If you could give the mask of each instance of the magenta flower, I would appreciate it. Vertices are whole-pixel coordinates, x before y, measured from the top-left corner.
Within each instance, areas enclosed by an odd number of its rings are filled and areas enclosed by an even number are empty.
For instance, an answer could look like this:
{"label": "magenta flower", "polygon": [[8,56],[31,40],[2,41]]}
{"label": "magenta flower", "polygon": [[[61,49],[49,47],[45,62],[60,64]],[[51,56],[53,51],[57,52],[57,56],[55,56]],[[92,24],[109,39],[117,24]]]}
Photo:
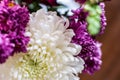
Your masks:
{"label": "magenta flower", "polygon": [[72,40],[72,43],[75,43],[82,46],[82,50],[78,56],[80,56],[85,62],[84,68],[84,72],[86,72],[90,74],[93,74],[95,71],[100,69],[100,66],[102,62],[101,59],[101,52],[100,48],[101,44],[94,40],[92,36],[88,33],[87,28],[87,24],[86,19],[88,15],[88,13],[84,11],[85,10],[80,8],[75,11],[73,11],[74,15],[70,17],[70,26],[69,28],[74,30],[75,34],[75,35]]}
{"label": "magenta flower", "polygon": [[[2,1],[1,0],[0,7],[0,33],[4,35],[5,34],[7,34],[8,39],[9,37],[9,42],[10,44],[14,44],[13,50],[7,52],[9,53],[6,54],[14,55],[14,53],[19,52],[26,52],[26,47],[28,43],[29,39],[30,38],[24,35],[25,33],[25,29],[27,24],[29,20],[29,12],[26,7],[22,7],[16,4],[12,1],[6,0]],[[3,63],[4,62],[9,55],[7,55],[8,56],[4,58],[6,59],[3,59]],[[4,54],[2,53],[3,56],[5,54],[6,56],[5,51]],[[3,58],[2,56],[1,60]]]}
{"label": "magenta flower", "polygon": [[29,13],[27,9],[28,8],[23,7],[19,7],[21,6],[15,4],[11,2],[2,1],[0,4],[0,30],[4,32],[9,32],[17,30],[17,31],[21,30],[25,31],[25,26],[26,28],[27,23],[29,20]]}

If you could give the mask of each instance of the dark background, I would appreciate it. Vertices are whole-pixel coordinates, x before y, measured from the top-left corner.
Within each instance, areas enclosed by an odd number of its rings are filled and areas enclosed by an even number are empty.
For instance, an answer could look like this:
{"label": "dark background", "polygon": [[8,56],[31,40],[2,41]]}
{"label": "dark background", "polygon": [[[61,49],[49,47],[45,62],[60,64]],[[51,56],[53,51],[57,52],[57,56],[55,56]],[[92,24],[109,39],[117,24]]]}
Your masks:
{"label": "dark background", "polygon": [[98,37],[98,40],[103,43],[102,48],[103,55],[102,57],[103,63],[101,67],[101,70],[98,71],[93,74],[95,75],[89,76],[91,75],[84,74],[80,75],[81,80],[120,80],[120,0],[111,0],[110,2],[106,2],[106,11],[107,21],[108,25],[107,26],[104,34]]}

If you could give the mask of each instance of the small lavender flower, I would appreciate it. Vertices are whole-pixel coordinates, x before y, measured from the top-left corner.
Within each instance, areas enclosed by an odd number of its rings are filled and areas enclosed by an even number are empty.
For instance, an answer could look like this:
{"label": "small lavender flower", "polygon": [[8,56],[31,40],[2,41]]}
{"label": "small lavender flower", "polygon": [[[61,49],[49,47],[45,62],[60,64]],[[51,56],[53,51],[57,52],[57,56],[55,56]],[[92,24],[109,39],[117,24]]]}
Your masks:
{"label": "small lavender flower", "polygon": [[79,10],[74,11],[74,15],[70,17],[70,26],[69,28],[74,30],[75,34],[75,35],[72,40],[72,43],[75,43],[82,46],[82,50],[78,56],[79,56],[85,61],[85,65],[84,65],[85,67],[84,72],[86,72],[90,74],[95,73],[93,72],[100,69],[101,62],[102,64],[101,60],[101,56],[100,43],[96,42],[90,34],[88,33],[87,28],[87,24],[86,20],[88,13],[86,12],[81,8],[77,9]]}
{"label": "small lavender flower", "polygon": [[98,5],[100,5],[102,12],[101,17],[100,15],[101,21],[101,27],[99,35],[100,34],[104,33],[105,28],[107,24],[106,21],[105,10],[104,11],[105,6],[104,2],[102,2]]}
{"label": "small lavender flower", "polygon": [[12,51],[13,51],[14,44],[10,42],[10,40],[7,36],[7,35],[0,34],[0,64],[5,62],[8,57],[12,55]]}

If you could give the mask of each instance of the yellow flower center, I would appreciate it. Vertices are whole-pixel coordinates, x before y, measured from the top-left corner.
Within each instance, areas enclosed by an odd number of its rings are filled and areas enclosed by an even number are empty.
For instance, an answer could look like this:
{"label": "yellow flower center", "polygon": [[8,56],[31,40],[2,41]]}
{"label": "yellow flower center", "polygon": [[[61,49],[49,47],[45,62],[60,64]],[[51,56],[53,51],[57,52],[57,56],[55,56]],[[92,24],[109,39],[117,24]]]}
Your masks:
{"label": "yellow flower center", "polygon": [[[32,51],[25,55],[21,58],[20,59],[17,63],[16,69],[18,70],[18,74],[22,75],[22,79],[25,80],[25,79],[32,80],[37,80],[42,79],[40,80],[45,80],[47,73],[48,73],[50,72],[48,71],[53,69],[53,66],[50,66],[50,62],[48,61],[52,56],[54,53],[49,51],[50,50],[42,50],[41,52],[33,51]],[[50,54],[47,54],[47,52],[50,52]],[[42,53],[45,52],[46,51],[46,53]]]}
{"label": "yellow flower center", "polygon": [[13,2],[9,2],[8,5],[9,7],[13,7],[15,4]]}

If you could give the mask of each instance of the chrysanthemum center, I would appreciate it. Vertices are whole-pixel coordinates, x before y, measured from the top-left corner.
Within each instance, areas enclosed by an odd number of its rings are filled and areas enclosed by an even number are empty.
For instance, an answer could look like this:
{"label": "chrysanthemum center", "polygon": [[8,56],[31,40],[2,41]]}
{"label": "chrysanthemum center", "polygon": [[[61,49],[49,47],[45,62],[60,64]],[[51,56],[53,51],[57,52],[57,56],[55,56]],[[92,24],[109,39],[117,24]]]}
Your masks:
{"label": "chrysanthemum center", "polygon": [[40,80],[45,80],[45,77],[48,72],[48,67],[49,69],[48,65],[49,66],[46,60],[46,58],[49,58],[47,54],[34,53],[32,54],[28,54],[24,56],[20,59],[20,62],[18,62],[18,66],[19,72],[22,76],[24,79],[28,79],[29,78],[30,80],[33,79],[31,80],[38,79],[36,80],[42,79]]}

